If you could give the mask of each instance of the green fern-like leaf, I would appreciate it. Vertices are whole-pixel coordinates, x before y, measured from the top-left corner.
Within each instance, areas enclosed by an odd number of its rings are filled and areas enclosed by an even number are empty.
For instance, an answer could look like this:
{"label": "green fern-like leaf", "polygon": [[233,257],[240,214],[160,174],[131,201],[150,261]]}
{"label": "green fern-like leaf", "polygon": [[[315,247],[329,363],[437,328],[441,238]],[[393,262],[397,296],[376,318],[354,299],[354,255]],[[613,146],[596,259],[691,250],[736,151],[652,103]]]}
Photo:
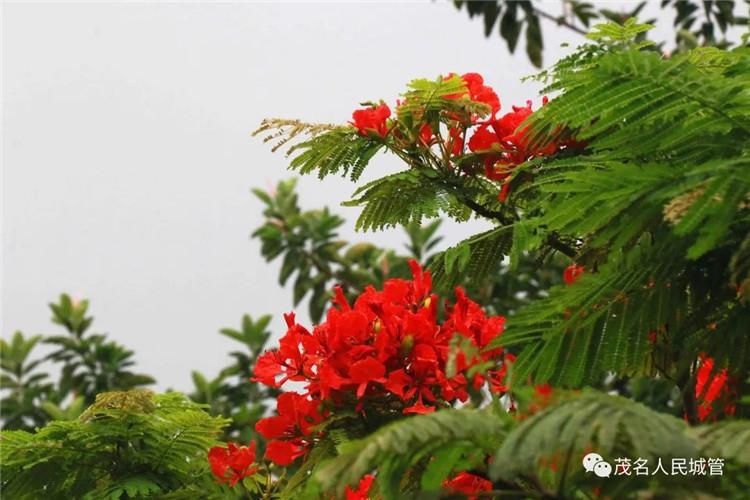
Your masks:
{"label": "green fern-like leaf", "polygon": [[202,408],[178,393],[157,395],[137,390],[101,394],[93,405],[76,420],[52,422],[35,433],[20,431],[2,433],[0,452],[3,492],[11,498],[40,498],[51,494],[58,498],[128,498],[170,491],[199,483],[210,491],[213,483],[207,468],[206,451],[214,443],[226,423],[225,419],[210,417]]}
{"label": "green fern-like leaf", "polygon": [[495,272],[500,266],[504,257],[510,250],[512,242],[512,226],[501,226],[474,236],[466,240],[436,256],[430,267],[433,274],[436,288],[446,290],[456,283],[460,276],[466,276],[476,279],[481,279]]}
{"label": "green fern-like leaf", "polygon": [[[595,452],[611,462],[618,457],[641,457],[654,462],[657,458],[686,457],[696,456],[697,451],[693,442],[685,433],[686,426],[684,421],[669,415],[656,412],[639,403],[624,398],[591,391],[564,401],[530,418],[509,433],[497,452],[490,467],[490,475],[496,479],[514,480],[520,477],[550,477],[556,489],[564,496],[565,483],[579,485],[585,482],[585,471],[581,464],[585,453]],[[550,475],[544,464],[554,463],[557,473]]]}
{"label": "green fern-like leaf", "polygon": [[363,209],[356,223],[356,229],[364,231],[418,222],[425,218],[436,217],[439,213],[440,200],[434,188],[424,178],[412,169],[382,178],[367,184],[358,189],[353,200],[344,204],[348,206],[362,205]]}
{"label": "green fern-like leaf", "polygon": [[326,133],[296,144],[290,148],[289,154],[300,153],[290,162],[290,168],[306,174],[316,171],[321,179],[332,174],[349,175],[354,182],[358,179],[371,159],[381,148],[383,144],[362,136],[352,127],[340,127]]}
{"label": "green fern-like leaf", "polygon": [[702,426],[691,429],[690,433],[697,440],[700,452],[703,456],[720,457],[750,467],[750,421],[725,421],[708,426]]}
{"label": "green fern-like leaf", "polygon": [[[488,450],[497,445],[506,432],[507,422],[495,413],[485,410],[458,410],[454,411],[440,411],[430,414],[403,419],[383,427],[368,437],[341,445],[338,457],[322,465],[315,477],[325,490],[334,489],[340,496],[347,485],[356,483],[363,475],[376,470],[380,492],[386,498],[398,498],[400,482],[406,469],[420,459],[440,448],[451,444],[468,443],[477,448]],[[445,469],[451,469],[446,464]]]}

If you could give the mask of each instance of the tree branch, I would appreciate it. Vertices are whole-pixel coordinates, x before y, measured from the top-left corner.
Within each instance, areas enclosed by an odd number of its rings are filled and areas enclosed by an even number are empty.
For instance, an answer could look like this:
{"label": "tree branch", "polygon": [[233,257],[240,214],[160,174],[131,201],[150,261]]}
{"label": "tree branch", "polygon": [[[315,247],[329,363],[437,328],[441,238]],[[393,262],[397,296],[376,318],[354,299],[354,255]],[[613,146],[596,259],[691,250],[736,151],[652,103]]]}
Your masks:
{"label": "tree branch", "polygon": [[538,16],[545,19],[555,22],[558,26],[562,26],[567,28],[577,33],[585,36],[587,33],[586,31],[580,28],[565,20],[564,16],[554,16],[535,7],[534,6],[533,12]]}
{"label": "tree branch", "polygon": [[547,238],[545,243],[549,246],[565,255],[570,258],[574,260],[577,255],[577,250],[568,245],[561,241],[557,233],[550,233]]}

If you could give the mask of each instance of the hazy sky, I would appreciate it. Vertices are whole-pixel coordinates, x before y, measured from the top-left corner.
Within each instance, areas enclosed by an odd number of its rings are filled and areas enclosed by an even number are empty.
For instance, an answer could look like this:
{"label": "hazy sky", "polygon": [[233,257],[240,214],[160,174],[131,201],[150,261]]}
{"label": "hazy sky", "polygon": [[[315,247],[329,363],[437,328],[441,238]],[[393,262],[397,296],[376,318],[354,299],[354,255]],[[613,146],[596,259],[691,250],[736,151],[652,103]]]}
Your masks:
{"label": "hazy sky", "polygon": [[[267,265],[259,255],[259,243],[248,236],[261,222],[261,204],[249,194],[250,187],[268,187],[289,175],[285,158],[249,135],[263,117],[293,117],[309,121],[344,122],[360,101],[383,98],[393,102],[410,79],[454,72],[479,71],[497,90],[506,109],[536,95],[536,86],[518,80],[534,71],[522,51],[511,57],[500,37],[484,38],[480,19],[471,20],[449,2],[390,3],[58,4],[3,4],[2,74],[3,96],[2,333],[4,337],[19,329],[26,333],[55,332],[46,304],[64,291],[90,299],[96,328],[136,351],[139,370],[156,376],[160,388],[189,389],[192,368],[212,376],[227,362],[232,343],[216,333],[220,327],[237,325],[243,313],[274,313],[273,332],[281,334],[281,313],[291,309],[291,292],[277,287],[278,263]],[[301,203],[309,209],[328,204],[349,219],[344,238],[376,238],[379,245],[399,246],[404,242],[399,231],[355,236],[352,221],[357,211],[337,206],[354,190],[352,184],[335,178],[321,184],[315,177],[300,180]],[[545,63],[561,55],[560,42],[579,43],[580,36],[553,28],[546,31]],[[446,244],[452,244],[484,227],[479,223],[446,226]],[[380,157],[371,167],[370,178],[400,167],[393,157]]]}

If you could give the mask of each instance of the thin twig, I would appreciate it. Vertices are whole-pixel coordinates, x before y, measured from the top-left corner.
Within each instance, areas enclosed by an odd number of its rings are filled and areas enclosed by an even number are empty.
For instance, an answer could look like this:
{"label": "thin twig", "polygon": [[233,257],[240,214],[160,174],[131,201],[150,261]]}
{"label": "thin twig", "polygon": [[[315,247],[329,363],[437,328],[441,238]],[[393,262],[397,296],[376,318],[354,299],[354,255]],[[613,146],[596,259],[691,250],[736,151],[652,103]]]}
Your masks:
{"label": "thin twig", "polygon": [[562,26],[567,28],[577,33],[585,36],[587,33],[586,31],[576,26],[565,20],[564,16],[554,16],[537,8],[534,8],[534,13],[540,17],[555,22],[558,26]]}

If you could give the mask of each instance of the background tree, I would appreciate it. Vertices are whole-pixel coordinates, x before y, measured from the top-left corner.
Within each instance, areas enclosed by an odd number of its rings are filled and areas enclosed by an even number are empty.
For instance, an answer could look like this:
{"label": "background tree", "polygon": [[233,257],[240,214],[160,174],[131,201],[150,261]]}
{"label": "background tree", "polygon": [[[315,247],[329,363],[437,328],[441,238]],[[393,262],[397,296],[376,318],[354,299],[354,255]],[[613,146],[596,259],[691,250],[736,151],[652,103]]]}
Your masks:
{"label": "background tree", "polygon": [[[514,53],[520,39],[523,34],[527,57],[537,68],[542,67],[544,40],[543,20],[551,21],[561,28],[572,32],[582,37],[595,22],[609,21],[621,24],[631,17],[638,17],[648,2],[643,1],[634,5],[631,10],[619,12],[611,9],[607,3],[561,0],[559,4],[561,13],[557,14],[557,9],[548,2],[529,0],[470,1],[454,0],[456,7],[467,12],[470,18],[482,17],[485,35],[490,38],[495,30],[505,41],[510,52]],[[730,0],[697,1],[685,0],[660,0],[660,8],[674,11],[675,43],[678,50],[701,46],[730,46],[731,42],[726,37],[727,29],[736,26],[746,26],[748,21],[747,15],[738,15],[737,2]],[[656,19],[649,19],[647,23],[655,23]],[[662,41],[656,47],[661,46],[666,42]]]}
{"label": "background tree", "polygon": [[[16,332],[10,342],[0,341],[0,389],[5,395],[0,406],[0,416],[3,422],[3,428],[31,430],[44,424],[51,419],[69,419],[77,417],[84,408],[94,402],[96,395],[102,392],[116,390],[126,390],[154,383],[154,379],[147,375],[134,373],[128,369],[134,365],[133,352],[108,338],[105,334],[89,332],[94,317],[87,316],[88,300],[75,301],[63,293],[57,303],[51,303],[52,321],[65,329],[66,335],[24,337],[22,333]],[[29,360],[31,352],[40,343],[55,346],[55,350],[43,358]],[[51,361],[51,366],[60,365],[60,376],[55,383],[39,368],[48,366]]]}
{"label": "background tree", "polygon": [[48,374],[38,369],[41,359],[29,360],[29,355],[40,340],[42,336],[24,337],[22,333],[17,331],[10,340],[0,339],[0,387],[5,395],[0,402],[0,412],[3,422],[3,428],[14,429],[33,429],[44,424],[49,419],[49,415],[42,409],[42,404],[47,400],[54,389],[53,384],[48,380]]}
{"label": "background tree", "polygon": [[195,402],[206,405],[211,415],[224,417],[229,419],[228,425],[224,428],[223,440],[244,443],[259,439],[254,429],[255,422],[267,413],[270,401],[278,395],[278,391],[263,386],[252,381],[252,372],[258,357],[267,347],[267,342],[271,335],[267,328],[272,316],[266,315],[254,320],[248,315],[244,315],[239,330],[228,328],[220,330],[221,334],[242,344],[242,349],[229,353],[234,362],[221,370],[217,376],[210,380],[198,371],[191,372],[195,390],[188,396]]}
{"label": "background tree", "polygon": [[20,499],[52,498],[123,499],[151,497],[166,498],[233,498],[236,494],[215,484],[205,458],[206,450],[215,442],[227,420],[210,416],[199,406],[177,393],[155,395],[145,390],[132,390],[125,392],[108,392],[99,394],[95,402],[77,419],[53,422],[34,433],[23,431],[3,431],[0,458],[3,494],[9,498]]}

